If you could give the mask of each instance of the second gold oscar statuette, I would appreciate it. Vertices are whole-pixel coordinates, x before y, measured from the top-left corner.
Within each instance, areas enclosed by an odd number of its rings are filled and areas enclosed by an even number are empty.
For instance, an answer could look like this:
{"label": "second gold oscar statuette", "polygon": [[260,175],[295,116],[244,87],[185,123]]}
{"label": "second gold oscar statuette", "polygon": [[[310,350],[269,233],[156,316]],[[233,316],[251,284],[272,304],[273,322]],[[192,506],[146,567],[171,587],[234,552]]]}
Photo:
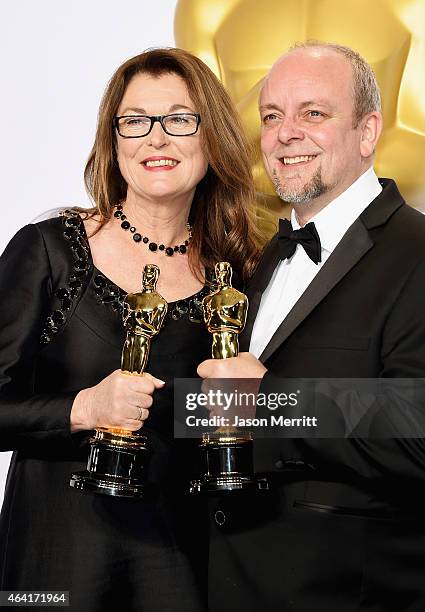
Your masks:
{"label": "second gold oscar statuette", "polygon": [[[72,474],[70,486],[83,491],[101,493],[118,497],[142,498],[146,489],[145,477],[149,454],[147,437],[143,434],[122,429],[98,427],[90,441],[90,452],[86,471]],[[159,332],[163,324],[168,308],[167,303],[155,289],[159,275],[159,269],[156,265],[150,264],[144,267],[142,281],[142,292],[125,296],[123,310],[123,323],[126,330],[126,337],[122,351],[121,366],[122,374],[126,376],[142,376],[147,364],[151,341]]]}
{"label": "second gold oscar statuette", "polygon": [[[202,454],[204,473],[190,484],[190,493],[196,493],[207,491],[233,491],[249,489],[269,489],[267,479],[255,476],[253,472],[253,441],[251,432],[241,431],[231,427],[221,427],[212,433],[205,433],[200,446]],[[232,268],[228,262],[218,262],[215,267],[217,290],[204,298],[203,303],[204,320],[208,330],[212,335],[212,359],[224,359],[235,357],[239,354],[238,334],[242,331],[245,325],[248,307],[248,299],[245,294],[232,287]]]}

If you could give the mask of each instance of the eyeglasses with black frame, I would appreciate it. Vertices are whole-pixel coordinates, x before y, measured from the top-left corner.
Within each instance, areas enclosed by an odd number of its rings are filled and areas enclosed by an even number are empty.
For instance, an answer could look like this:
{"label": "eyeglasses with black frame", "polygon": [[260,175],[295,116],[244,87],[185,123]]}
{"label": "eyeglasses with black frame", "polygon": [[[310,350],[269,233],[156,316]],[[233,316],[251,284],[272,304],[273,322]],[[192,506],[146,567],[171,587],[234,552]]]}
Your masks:
{"label": "eyeglasses with black frame", "polygon": [[124,138],[137,138],[147,136],[151,131],[155,122],[159,122],[166,134],[173,136],[189,136],[195,134],[198,130],[201,119],[200,115],[196,113],[177,113],[159,116],[137,115],[130,115],[118,116],[114,118],[113,123],[119,135]]}

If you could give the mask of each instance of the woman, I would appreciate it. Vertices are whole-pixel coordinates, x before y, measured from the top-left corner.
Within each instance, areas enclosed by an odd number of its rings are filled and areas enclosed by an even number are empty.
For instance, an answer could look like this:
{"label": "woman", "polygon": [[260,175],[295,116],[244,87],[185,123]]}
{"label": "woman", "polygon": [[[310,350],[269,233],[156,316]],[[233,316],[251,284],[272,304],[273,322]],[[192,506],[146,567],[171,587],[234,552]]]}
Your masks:
{"label": "woman", "polygon": [[[126,610],[202,610],[204,605],[205,533],[201,506],[184,502],[182,494],[194,468],[196,448],[172,440],[172,378],[195,376],[197,365],[209,354],[210,339],[202,323],[201,300],[208,292],[206,274],[218,260],[228,260],[242,280],[248,277],[256,261],[255,233],[247,208],[253,197],[248,147],[233,106],[219,81],[201,61],[180,49],[156,49],[127,60],[112,77],[101,104],[96,138],[86,169],[85,180],[96,207],[88,211],[74,211],[22,229],[8,245],[0,264],[0,315],[3,326],[0,351],[1,402],[0,407],[1,443],[3,450],[14,450],[1,519],[2,590],[69,590],[72,609],[93,612],[117,605]],[[153,448],[148,477],[161,491],[157,500],[136,501],[80,493],[68,487],[70,474],[86,468],[88,432],[96,427],[120,427],[136,432],[143,424]],[[118,369],[125,335],[120,312],[124,294],[140,291],[142,268],[152,262],[161,268],[157,290],[170,303],[165,325],[152,344],[147,377],[123,377]]]}

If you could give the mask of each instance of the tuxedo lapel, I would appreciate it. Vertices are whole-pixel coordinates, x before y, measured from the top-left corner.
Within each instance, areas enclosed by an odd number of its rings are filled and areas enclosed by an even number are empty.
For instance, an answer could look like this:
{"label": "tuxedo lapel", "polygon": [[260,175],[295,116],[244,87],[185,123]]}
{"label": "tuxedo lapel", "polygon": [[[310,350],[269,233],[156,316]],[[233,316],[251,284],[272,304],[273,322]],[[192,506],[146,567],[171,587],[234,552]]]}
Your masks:
{"label": "tuxedo lapel", "polygon": [[280,260],[278,249],[277,236],[276,234],[267,246],[260,260],[253,276],[246,289],[246,294],[249,301],[249,305],[247,319],[245,327],[240,339],[241,347],[241,351],[248,351],[250,340],[255,319],[257,315],[263,293],[269,283],[275,269]]}
{"label": "tuxedo lapel", "polygon": [[348,230],[334,251],[278,328],[261,355],[260,360],[264,363],[321,301],[363,256],[374,245],[363,223],[358,219]]}

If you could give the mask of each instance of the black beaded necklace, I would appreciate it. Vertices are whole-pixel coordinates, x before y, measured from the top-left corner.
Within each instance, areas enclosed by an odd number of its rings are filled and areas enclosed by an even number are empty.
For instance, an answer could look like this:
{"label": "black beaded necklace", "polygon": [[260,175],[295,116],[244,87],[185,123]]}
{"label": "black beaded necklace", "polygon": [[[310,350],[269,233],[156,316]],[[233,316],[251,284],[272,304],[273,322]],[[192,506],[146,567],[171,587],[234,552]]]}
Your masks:
{"label": "black beaded necklace", "polygon": [[168,247],[163,244],[158,245],[157,243],[151,242],[147,236],[143,236],[137,231],[136,227],[132,226],[123,212],[123,208],[122,204],[116,204],[116,210],[114,213],[114,217],[121,221],[121,228],[125,231],[131,231],[133,240],[137,243],[142,242],[147,245],[151,252],[156,252],[157,250],[162,251],[168,256],[172,256],[175,252],[179,252],[181,254],[185,254],[186,252],[192,237],[192,228],[190,224],[186,222],[186,226],[189,235],[187,240],[182,244]]}

